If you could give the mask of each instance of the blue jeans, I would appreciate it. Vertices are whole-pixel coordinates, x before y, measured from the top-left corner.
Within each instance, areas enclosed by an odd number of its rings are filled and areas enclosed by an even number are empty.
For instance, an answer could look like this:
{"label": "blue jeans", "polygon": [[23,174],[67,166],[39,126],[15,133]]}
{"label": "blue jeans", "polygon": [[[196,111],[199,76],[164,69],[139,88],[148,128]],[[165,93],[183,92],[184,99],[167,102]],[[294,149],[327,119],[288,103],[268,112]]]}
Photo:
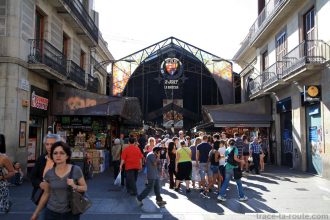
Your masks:
{"label": "blue jeans", "polygon": [[148,184],[144,190],[143,190],[141,194],[137,196],[138,200],[141,201],[148,196],[150,192],[151,192],[153,188],[156,196],[156,201],[161,201],[163,200],[160,194],[160,186],[159,179],[148,179]]}
{"label": "blue jeans", "polygon": [[[219,195],[223,197],[224,197],[225,192],[228,187],[229,183],[232,178],[234,174],[234,173],[233,169],[226,169],[225,175],[225,179],[221,188],[220,194]],[[239,180],[235,180],[236,182],[238,193],[240,198],[243,198],[244,196],[244,194],[241,179],[237,179]]]}

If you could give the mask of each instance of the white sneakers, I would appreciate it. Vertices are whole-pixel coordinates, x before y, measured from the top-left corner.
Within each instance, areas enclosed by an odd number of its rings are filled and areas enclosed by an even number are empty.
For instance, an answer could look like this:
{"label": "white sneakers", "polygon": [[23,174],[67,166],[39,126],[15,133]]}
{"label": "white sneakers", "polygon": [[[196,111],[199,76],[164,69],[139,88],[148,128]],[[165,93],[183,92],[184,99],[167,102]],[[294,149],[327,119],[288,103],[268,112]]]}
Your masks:
{"label": "white sneakers", "polygon": [[[224,202],[226,201],[226,198],[219,195],[217,198],[217,200]],[[247,198],[249,197],[245,196],[241,198],[239,198],[239,201],[246,201],[249,199]]]}
{"label": "white sneakers", "polygon": [[247,201],[249,199],[247,198],[249,197],[245,196],[241,198],[239,198],[239,201]]}

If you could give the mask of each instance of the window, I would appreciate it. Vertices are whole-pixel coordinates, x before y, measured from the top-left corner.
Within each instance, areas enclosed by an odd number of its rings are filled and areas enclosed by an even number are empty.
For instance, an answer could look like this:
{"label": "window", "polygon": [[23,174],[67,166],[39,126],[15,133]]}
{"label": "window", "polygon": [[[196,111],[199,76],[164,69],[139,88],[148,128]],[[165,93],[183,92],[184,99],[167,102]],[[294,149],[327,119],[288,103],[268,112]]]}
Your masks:
{"label": "window", "polygon": [[304,40],[314,40],[315,38],[315,23],[314,8],[311,8],[303,17],[303,23],[304,27],[303,34]]}
{"label": "window", "polygon": [[266,73],[265,71],[269,66],[268,56],[268,52],[267,50],[263,52],[261,56],[261,71],[263,74],[262,73],[263,77],[263,81],[265,81],[269,79],[270,78],[268,70]]}
{"label": "window", "polygon": [[86,53],[82,50],[81,49],[80,56],[80,65],[81,69],[85,70],[85,63]]}
{"label": "window", "polygon": [[312,41],[315,39],[315,21],[314,8],[311,8],[303,17],[303,40],[305,41],[305,45],[304,56],[315,56],[316,50],[316,46],[317,48],[316,42]]}
{"label": "window", "polygon": [[64,32],[63,35],[63,45],[62,52],[65,57],[68,58],[68,52],[69,42],[69,38]]}
{"label": "window", "polygon": [[276,40],[276,58],[277,64],[276,66],[277,70],[277,74],[279,74],[283,72],[281,71],[285,68],[286,64],[283,58],[286,55],[287,51],[287,46],[286,31],[284,31],[277,35]]}
{"label": "window", "polygon": [[38,39],[43,39],[44,31],[44,16],[38,11],[36,11],[35,24],[35,38]]}

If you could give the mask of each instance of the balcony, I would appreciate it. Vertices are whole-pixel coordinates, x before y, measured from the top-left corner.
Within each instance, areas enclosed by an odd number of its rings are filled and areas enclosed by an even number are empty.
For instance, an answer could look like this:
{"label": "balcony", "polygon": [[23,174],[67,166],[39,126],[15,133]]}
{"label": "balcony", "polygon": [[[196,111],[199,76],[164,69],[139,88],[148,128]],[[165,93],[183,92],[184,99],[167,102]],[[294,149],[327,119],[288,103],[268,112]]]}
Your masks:
{"label": "balcony", "polygon": [[[301,43],[293,49],[284,55],[281,61],[276,62],[261,73],[261,75],[252,80],[249,84],[250,90],[250,97],[256,96],[259,91],[264,92],[268,92],[273,88],[280,89],[291,81],[295,80],[299,80],[323,69],[325,65],[330,59],[330,45],[321,40],[309,40]],[[283,85],[280,87],[278,86]]]}
{"label": "balcony", "polygon": [[261,75],[262,81],[262,88],[264,89],[268,87],[278,80],[281,76],[277,73],[276,69],[277,67],[277,63],[275,63],[263,71]]}
{"label": "balcony", "polygon": [[286,54],[283,58],[285,62],[281,75],[283,79],[284,78],[294,73],[299,69],[303,67],[315,67],[323,64],[330,59],[330,46],[322,40],[309,40],[303,42],[297,46],[292,50]]}
{"label": "balcony", "polygon": [[108,74],[107,70],[103,67],[103,65],[96,65],[100,63],[95,59],[95,58],[91,56],[91,62],[94,66],[94,68],[97,66],[97,69],[95,69],[106,76],[108,75]]}
{"label": "balcony", "polygon": [[90,75],[88,75],[88,79],[87,90],[91,92],[98,93],[99,87],[99,83],[98,79],[93,77]]}
{"label": "balcony", "polygon": [[269,0],[264,8],[258,16],[250,28],[248,33],[241,44],[240,49],[236,53],[233,59],[237,60],[247,52],[249,48],[253,47],[255,48],[260,47],[275,33],[280,29],[278,29],[283,23],[287,19],[287,15],[292,13],[298,7],[308,1],[305,0]]}
{"label": "balcony", "polygon": [[30,53],[28,56],[29,68],[45,76],[45,77],[57,80],[66,80],[67,76],[66,67],[66,59],[62,52],[60,51],[47,41],[42,39],[31,39],[30,42]]}
{"label": "balcony", "polygon": [[68,60],[67,63],[67,65],[68,79],[82,87],[85,87],[86,83],[85,82],[85,74],[86,74],[84,70],[79,66],[71,60]]}
{"label": "balcony", "polygon": [[249,82],[250,97],[251,96],[252,96],[259,92],[261,89],[261,85],[262,85],[261,81],[261,77],[260,75],[258,76]]}
{"label": "balcony", "polygon": [[90,46],[95,46],[98,42],[99,31],[93,20],[82,4],[79,0],[48,0],[50,4],[54,6],[59,14],[62,15],[65,20],[72,26],[76,33],[82,37]]}

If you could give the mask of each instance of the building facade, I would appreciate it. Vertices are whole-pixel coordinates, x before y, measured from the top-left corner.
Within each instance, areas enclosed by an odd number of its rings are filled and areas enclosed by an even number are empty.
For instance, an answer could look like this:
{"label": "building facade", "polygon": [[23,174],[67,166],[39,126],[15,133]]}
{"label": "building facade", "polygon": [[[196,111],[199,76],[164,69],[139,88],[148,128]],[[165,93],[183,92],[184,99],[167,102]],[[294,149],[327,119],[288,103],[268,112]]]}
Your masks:
{"label": "building facade", "polygon": [[254,100],[266,96],[272,97],[272,113],[273,121],[270,137],[270,147],[274,155],[276,164],[320,175],[326,178],[330,178],[330,125],[329,121],[330,113],[329,109],[330,101],[329,95],[330,69],[329,61],[330,57],[330,30],[327,24],[329,20],[330,0],[268,0],[258,0],[258,17],[251,27],[240,48],[233,58],[242,68],[241,74],[242,101]]}
{"label": "building facade", "polygon": [[7,145],[7,154],[13,159],[21,162],[25,166],[30,158],[42,152],[42,140],[47,131],[48,126],[53,126],[52,102],[53,94],[57,92],[55,88],[56,84],[99,94],[106,94],[108,73],[104,67],[97,64],[105,60],[114,60],[105,43],[98,28],[98,13],[93,10],[94,0],[3,0],[0,3],[0,133],[5,134]]}

